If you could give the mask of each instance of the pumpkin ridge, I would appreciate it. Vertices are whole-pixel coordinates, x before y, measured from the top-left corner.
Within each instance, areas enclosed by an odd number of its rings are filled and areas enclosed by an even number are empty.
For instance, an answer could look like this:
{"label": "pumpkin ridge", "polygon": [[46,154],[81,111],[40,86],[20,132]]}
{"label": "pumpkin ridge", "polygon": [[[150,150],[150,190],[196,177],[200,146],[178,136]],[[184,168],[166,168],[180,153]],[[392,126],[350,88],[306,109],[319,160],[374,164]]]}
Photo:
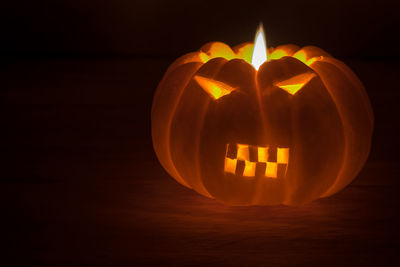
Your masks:
{"label": "pumpkin ridge", "polygon": [[[215,198],[209,191],[208,189],[203,182],[202,174],[201,169],[200,156],[199,158],[200,152],[200,144],[202,139],[200,135],[197,138],[195,154],[195,165],[198,169],[199,171],[197,172],[199,177],[198,180],[200,181],[201,185],[204,189],[209,194],[211,198]],[[199,128],[199,132],[202,133],[203,132],[204,124],[211,99],[208,99],[208,100],[205,106],[204,111],[202,115],[202,120],[200,123]],[[226,64],[231,60],[226,60],[223,64],[219,65],[217,69],[213,72],[213,78],[217,76],[225,64]]]}
{"label": "pumpkin ridge", "polygon": [[[172,160],[171,158],[170,139],[170,133],[172,120],[174,116],[176,109],[179,100],[178,100],[174,103],[176,103],[172,108],[172,109],[168,118],[168,122],[167,127],[168,131],[166,133],[167,137],[166,138],[167,142],[166,143],[166,150],[170,160],[171,166],[175,172],[176,175],[178,175],[178,182],[180,182],[191,188],[191,186],[185,181],[176,168],[175,164]],[[162,88],[165,82],[171,74],[179,68],[183,69],[183,65],[182,65],[173,70],[167,75],[164,78],[160,83],[159,88]],[[178,95],[178,99],[179,99],[181,98],[183,92],[180,90]],[[191,79],[191,78],[187,80],[185,87],[190,83]],[[155,94],[155,99],[157,99],[158,93],[156,96]],[[198,66],[199,68],[202,66]],[[159,92],[161,93],[161,89]],[[154,102],[153,105],[154,107]]]}
{"label": "pumpkin ridge", "polygon": [[[188,86],[192,80],[193,77],[201,67],[202,66],[202,64],[198,70],[197,68],[197,71],[193,73],[186,83],[182,88],[179,93],[177,100],[171,112],[169,117],[168,130],[168,138],[167,136],[168,144],[168,151],[169,157],[174,168],[181,179],[187,184],[188,184],[189,188],[193,189],[193,186],[188,183],[181,175],[178,170],[175,163],[172,159],[171,148],[170,150],[171,144],[171,126],[176,113],[178,107],[180,103],[185,90]],[[184,64],[180,66],[184,66],[186,64]]]}
{"label": "pumpkin ridge", "polygon": [[[196,147],[194,153],[193,159],[194,159],[195,168],[194,173],[196,173],[196,177],[195,182],[189,182],[185,180],[186,183],[190,184],[192,189],[199,193],[207,196],[211,198],[214,198],[209,192],[203,183],[202,178],[200,174],[200,166],[198,156],[198,152],[200,144],[200,136],[195,136],[196,139],[193,141],[193,145]],[[179,106],[183,105],[182,100],[183,96],[186,91],[190,86],[190,82],[182,88],[179,100],[176,105],[172,118],[175,118]],[[224,65],[224,64],[228,62],[227,60],[223,59],[225,61],[218,65],[213,71],[213,75],[216,75],[219,71]],[[202,112],[203,121],[198,125],[200,133],[204,120],[209,101],[204,108],[204,112]],[[199,71],[209,62],[202,64],[200,68],[192,75],[190,81],[192,82],[194,76],[199,75]],[[171,132],[172,126],[172,121],[169,130]],[[175,167],[176,163],[172,160]],[[170,141],[172,137],[170,133]],[[170,154],[171,159],[173,154]]]}
{"label": "pumpkin ridge", "polygon": [[[259,85],[258,74],[258,72],[256,72],[254,77],[257,97],[258,107],[259,105],[259,111],[262,122],[263,131],[266,132],[267,127],[268,129],[266,117],[265,110],[263,107],[263,103],[262,98],[261,89]],[[259,182],[255,188],[255,192],[252,199],[252,206],[261,202],[262,192],[264,190],[261,185],[260,187],[261,181],[257,181]]]}
{"label": "pumpkin ridge", "polygon": [[[334,85],[329,86],[325,84],[325,81],[321,78],[324,84],[336,105],[339,114],[343,125],[345,140],[346,144],[343,165],[338,174],[338,178],[334,181],[336,182],[321,196],[323,197],[331,195],[343,188],[353,180],[351,178],[349,181],[348,177],[355,177],[359,173],[365,162],[369,154],[370,148],[370,142],[368,142],[367,147],[361,155],[365,157],[359,162],[357,167],[348,166],[349,157],[352,149],[354,150],[355,142],[350,143],[352,140],[353,135],[357,132],[357,128],[354,124],[349,118],[347,107],[343,105],[339,95],[334,96],[334,88],[330,88]],[[339,66],[335,62],[329,61],[321,61],[321,64],[327,64],[337,72],[341,74],[343,79],[354,87],[350,92],[360,92],[359,88],[362,86],[361,82],[358,84],[354,83],[353,79]],[[372,112],[372,110],[370,110],[369,103],[365,103],[365,98],[363,98],[362,105],[364,109],[367,113]],[[372,118],[371,123],[373,126],[373,120]],[[371,139],[371,135],[367,138]],[[371,134],[372,132],[372,125],[371,127]],[[372,116],[366,116],[369,118]],[[351,171],[349,175],[349,173],[345,173]]]}
{"label": "pumpkin ridge", "polygon": [[322,77],[321,76],[321,80],[329,94],[332,100],[335,104],[336,109],[340,117],[340,121],[342,125],[343,129],[344,143],[344,147],[341,166],[337,174],[337,178],[334,181],[330,187],[328,187],[326,191],[321,194],[323,196],[327,195],[330,191],[334,189],[337,184],[341,179],[342,174],[344,171],[347,160],[346,162],[347,157],[348,159],[349,143],[348,136],[345,134],[346,130],[346,128],[343,122],[345,118],[344,117],[344,116],[337,106],[338,105],[336,99],[332,96],[331,92],[328,87],[328,86]]}
{"label": "pumpkin ridge", "polygon": [[[341,71],[346,77],[348,81],[352,83],[354,87],[363,88],[364,86],[363,84],[355,74],[349,67],[339,60],[336,59],[332,57],[324,57],[318,61],[329,63],[333,65]],[[374,117],[370,101],[368,97],[368,96],[364,90],[357,90],[363,100],[363,105],[365,109],[368,114],[368,118],[370,118],[371,129],[373,129],[374,121]]]}

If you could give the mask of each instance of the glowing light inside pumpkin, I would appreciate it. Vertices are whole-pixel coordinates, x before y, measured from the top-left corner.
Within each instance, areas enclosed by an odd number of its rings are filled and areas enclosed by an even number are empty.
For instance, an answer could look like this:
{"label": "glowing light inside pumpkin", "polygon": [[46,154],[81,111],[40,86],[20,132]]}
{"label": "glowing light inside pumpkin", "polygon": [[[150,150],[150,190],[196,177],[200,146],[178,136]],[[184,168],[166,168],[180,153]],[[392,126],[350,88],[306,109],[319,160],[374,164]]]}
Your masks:
{"label": "glowing light inside pumpkin", "polygon": [[245,167],[243,172],[243,176],[252,177],[256,176],[255,175],[256,167],[256,162],[252,162],[245,160]]}
{"label": "glowing light inside pumpkin", "polygon": [[266,163],[265,176],[268,177],[273,178],[277,178],[277,163],[275,162],[268,162]]}
{"label": "glowing light inside pumpkin", "polygon": [[[224,164],[224,172],[245,177],[255,177],[257,172],[258,174],[264,173],[264,177],[269,178],[283,178],[286,174],[289,162],[289,148],[285,147],[277,147],[272,153],[276,153],[276,157],[270,157],[269,146],[260,146],[260,147],[241,144],[236,144],[236,150],[227,143]],[[252,159],[250,159],[250,150],[253,154]],[[259,158],[253,158],[256,154]],[[240,167],[244,165],[244,168]]]}
{"label": "glowing light inside pumpkin", "polygon": [[279,59],[285,56],[288,56],[289,55],[288,52],[282,49],[277,49],[275,50],[270,54],[269,58],[272,59]]}
{"label": "glowing light inside pumpkin", "polygon": [[258,161],[261,162],[267,162],[268,156],[268,148],[266,147],[258,147]]}
{"label": "glowing light inside pumpkin", "polygon": [[237,162],[237,159],[231,159],[227,157],[225,157],[224,171],[228,173],[235,174]]}
{"label": "glowing light inside pumpkin", "polygon": [[288,164],[289,162],[289,148],[282,148],[278,147],[277,150],[277,163]]}
{"label": "glowing light inside pumpkin", "polygon": [[253,51],[251,63],[254,67],[257,71],[261,65],[266,61],[267,61],[267,52],[265,36],[262,24],[261,23],[256,33]]}
{"label": "glowing light inside pumpkin", "polygon": [[316,76],[314,73],[302,73],[304,74],[297,75],[291,78],[281,82],[273,84],[278,87],[279,87],[284,90],[293,95],[296,93],[308,83],[312,78]]}
{"label": "glowing light inside pumpkin", "polygon": [[231,87],[224,83],[207,78],[200,76],[195,76],[194,78],[199,85],[200,85],[202,89],[215,99],[217,99],[223,96],[231,93],[235,88]]}
{"label": "glowing light inside pumpkin", "polygon": [[242,160],[250,160],[249,153],[249,146],[247,145],[237,144],[237,159]]}

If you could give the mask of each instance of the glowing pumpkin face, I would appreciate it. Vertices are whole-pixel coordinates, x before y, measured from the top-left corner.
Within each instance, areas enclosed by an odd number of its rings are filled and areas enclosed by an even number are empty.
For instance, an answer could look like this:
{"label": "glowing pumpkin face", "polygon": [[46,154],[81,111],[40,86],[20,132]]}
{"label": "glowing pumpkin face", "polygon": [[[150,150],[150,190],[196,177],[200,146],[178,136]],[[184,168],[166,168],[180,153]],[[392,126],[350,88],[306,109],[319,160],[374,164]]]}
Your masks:
{"label": "glowing pumpkin face", "polygon": [[306,47],[300,50],[295,45],[288,45],[269,50],[270,60],[263,63],[257,71],[250,63],[253,44],[243,44],[232,49],[223,43],[209,43],[198,52],[190,53],[175,61],[167,71],[157,90],[152,107],[152,133],[154,149],[163,167],[179,182],[203,195],[231,205],[272,205],[279,204],[296,205],[333,194],[351,182],[360,170],[368,156],[373,125],[373,117],[368,98],[360,82],[347,66],[316,47]]}

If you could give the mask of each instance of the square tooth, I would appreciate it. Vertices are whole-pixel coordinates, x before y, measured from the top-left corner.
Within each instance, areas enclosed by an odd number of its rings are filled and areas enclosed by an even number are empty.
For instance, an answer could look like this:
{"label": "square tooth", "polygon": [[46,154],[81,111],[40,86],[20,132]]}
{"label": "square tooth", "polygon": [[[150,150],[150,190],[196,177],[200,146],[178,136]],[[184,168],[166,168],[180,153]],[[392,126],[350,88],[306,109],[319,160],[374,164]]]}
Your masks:
{"label": "square tooth", "polygon": [[252,177],[256,176],[255,175],[256,167],[256,162],[251,162],[246,160],[245,163],[245,167],[243,172],[243,176]]}
{"label": "square tooth", "polygon": [[224,171],[228,173],[230,173],[235,174],[237,162],[237,159],[232,159],[225,157]]}
{"label": "square tooth", "polygon": [[237,159],[241,160],[248,161],[250,160],[249,153],[249,147],[248,145],[238,144],[237,145]]}
{"label": "square tooth", "polygon": [[268,177],[273,178],[277,178],[277,163],[275,162],[266,162],[265,176]]}
{"label": "square tooth", "polygon": [[268,156],[268,147],[258,147],[258,162],[267,162]]}
{"label": "square tooth", "polygon": [[277,163],[279,163],[288,164],[289,160],[289,148],[279,148],[278,146],[277,151]]}

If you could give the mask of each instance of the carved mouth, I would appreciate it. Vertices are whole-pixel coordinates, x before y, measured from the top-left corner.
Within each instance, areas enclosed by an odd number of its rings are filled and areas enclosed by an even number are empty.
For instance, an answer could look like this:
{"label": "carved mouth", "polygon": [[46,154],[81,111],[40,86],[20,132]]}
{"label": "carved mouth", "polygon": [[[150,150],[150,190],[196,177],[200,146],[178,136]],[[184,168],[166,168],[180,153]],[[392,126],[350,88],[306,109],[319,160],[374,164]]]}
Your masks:
{"label": "carved mouth", "polygon": [[289,148],[266,146],[254,146],[243,144],[227,144],[226,149],[224,168],[224,172],[246,177],[261,177],[277,179],[285,176],[286,174],[289,161]]}

